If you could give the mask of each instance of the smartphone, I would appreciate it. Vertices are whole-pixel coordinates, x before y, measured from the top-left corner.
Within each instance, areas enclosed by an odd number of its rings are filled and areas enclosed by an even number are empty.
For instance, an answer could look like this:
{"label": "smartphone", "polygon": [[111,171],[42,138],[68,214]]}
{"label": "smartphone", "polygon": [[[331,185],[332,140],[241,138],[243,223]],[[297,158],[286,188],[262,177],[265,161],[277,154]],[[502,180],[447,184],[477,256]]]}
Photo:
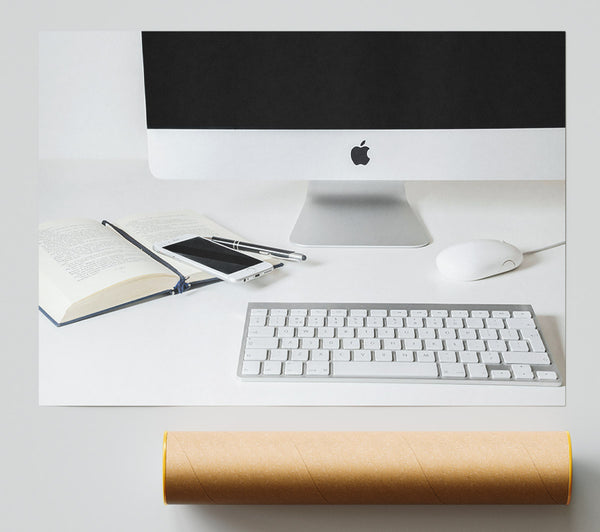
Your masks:
{"label": "smartphone", "polygon": [[274,269],[272,264],[262,261],[244,253],[235,250],[206,238],[195,235],[183,235],[176,238],[154,244],[154,250],[165,255],[188,263],[204,270],[221,279],[232,282],[246,282],[266,274]]}

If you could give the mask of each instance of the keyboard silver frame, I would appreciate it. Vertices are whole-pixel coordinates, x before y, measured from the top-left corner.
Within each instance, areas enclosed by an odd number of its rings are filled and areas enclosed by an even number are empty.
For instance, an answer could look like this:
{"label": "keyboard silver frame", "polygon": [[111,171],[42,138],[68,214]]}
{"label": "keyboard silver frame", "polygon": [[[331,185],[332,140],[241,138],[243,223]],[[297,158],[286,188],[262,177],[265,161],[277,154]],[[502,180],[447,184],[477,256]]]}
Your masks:
{"label": "keyboard silver frame", "polygon": [[[564,385],[562,375],[557,367],[540,327],[535,313],[531,305],[518,304],[445,304],[361,303],[352,302],[344,303],[307,302],[300,303],[261,302],[249,302],[247,309],[237,370],[237,377],[246,382],[276,382],[287,383],[291,382],[330,383],[334,382],[359,383],[372,383],[441,384],[490,385],[511,386],[546,386],[556,387]],[[300,308],[350,309],[354,308],[370,310],[376,309],[395,310],[445,310],[449,312],[453,310],[521,311],[529,311],[538,331],[542,337],[551,365],[531,365],[533,371],[554,371],[559,378],[554,381],[544,381],[536,378],[532,381],[514,380],[506,381],[487,379],[479,379],[443,377],[438,377],[434,379],[424,378],[408,378],[396,377],[392,378],[370,377],[359,378],[337,377],[332,375],[322,376],[302,376],[270,375],[248,376],[242,375],[242,368],[248,331],[250,314],[253,309],[297,309]],[[485,364],[488,369],[506,369],[506,364]]]}

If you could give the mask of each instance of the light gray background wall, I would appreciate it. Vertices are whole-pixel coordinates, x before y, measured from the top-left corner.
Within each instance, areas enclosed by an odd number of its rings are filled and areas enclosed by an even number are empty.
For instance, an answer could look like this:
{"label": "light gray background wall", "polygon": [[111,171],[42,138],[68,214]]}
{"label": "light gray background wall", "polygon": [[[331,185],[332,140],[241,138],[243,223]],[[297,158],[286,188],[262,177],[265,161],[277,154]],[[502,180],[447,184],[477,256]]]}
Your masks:
{"label": "light gray background wall", "polygon": [[[96,3],[58,0],[52,3],[24,1],[14,5],[4,17],[0,39],[3,69],[2,98],[2,191],[0,201],[3,222],[0,233],[4,247],[1,276],[4,281],[0,308],[1,344],[0,390],[2,478],[0,485],[0,529],[13,531],[200,530],[416,530],[555,530],[594,531],[600,521],[600,442],[597,405],[600,397],[595,371],[590,371],[585,363],[597,364],[598,268],[597,236],[599,112],[598,26],[600,11],[595,1],[505,1],[321,2],[260,2],[106,1]],[[479,29],[563,29],[567,30],[568,97],[567,302],[568,403],[566,408],[110,408],[41,408],[37,406],[36,265],[37,68],[37,31],[44,29],[96,30],[143,29]],[[164,429],[193,430],[341,430],[360,428],[367,430],[572,430],[575,473],[572,506],[564,508],[528,507],[349,507],[235,507],[229,508],[163,507],[159,490],[161,434]],[[39,142],[49,154],[69,151],[69,145],[59,140]],[[109,143],[93,149],[117,154],[119,146]],[[139,139],[131,141],[132,157],[144,149]],[[90,145],[83,141],[78,150],[88,150]]]}

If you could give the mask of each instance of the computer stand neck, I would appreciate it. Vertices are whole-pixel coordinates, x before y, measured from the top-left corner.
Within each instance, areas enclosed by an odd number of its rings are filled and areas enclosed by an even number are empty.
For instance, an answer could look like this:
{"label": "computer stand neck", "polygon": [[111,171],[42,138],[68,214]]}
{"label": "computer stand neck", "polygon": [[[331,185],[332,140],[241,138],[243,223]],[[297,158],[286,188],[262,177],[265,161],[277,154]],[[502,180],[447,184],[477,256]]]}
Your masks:
{"label": "computer stand neck", "polygon": [[421,247],[430,243],[431,238],[425,226],[408,203],[403,182],[395,181],[309,181],[305,203],[290,237],[292,242],[299,245],[312,246],[351,247]]}

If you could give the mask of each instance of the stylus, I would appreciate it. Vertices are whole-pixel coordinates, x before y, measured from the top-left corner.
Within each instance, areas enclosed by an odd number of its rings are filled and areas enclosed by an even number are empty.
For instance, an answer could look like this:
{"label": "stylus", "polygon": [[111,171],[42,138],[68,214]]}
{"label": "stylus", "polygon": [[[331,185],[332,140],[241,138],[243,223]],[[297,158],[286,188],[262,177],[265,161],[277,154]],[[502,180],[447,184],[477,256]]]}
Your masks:
{"label": "stylus", "polygon": [[219,243],[236,250],[256,253],[264,255],[268,255],[283,259],[297,261],[303,261],[307,259],[306,255],[292,251],[239,241],[214,236],[210,238],[215,242]]}

